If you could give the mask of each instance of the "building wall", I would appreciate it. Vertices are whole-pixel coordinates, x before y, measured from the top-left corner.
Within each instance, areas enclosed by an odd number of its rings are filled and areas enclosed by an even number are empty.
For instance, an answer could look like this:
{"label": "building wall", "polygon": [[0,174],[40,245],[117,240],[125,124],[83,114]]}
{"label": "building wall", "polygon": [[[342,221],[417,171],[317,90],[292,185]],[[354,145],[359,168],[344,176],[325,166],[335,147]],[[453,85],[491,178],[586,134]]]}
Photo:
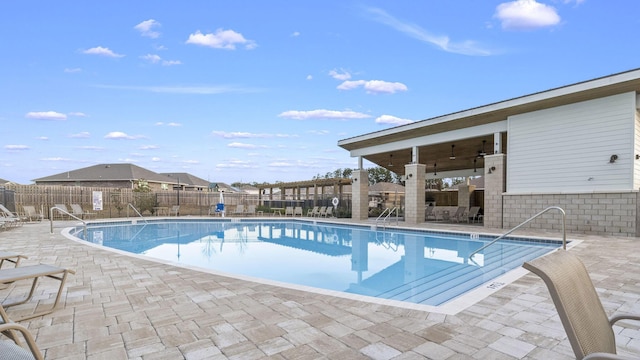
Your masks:
{"label": "building wall", "polygon": [[[640,114],[637,109],[635,112],[635,121],[634,142],[635,140],[634,146],[634,150],[636,155],[640,155]],[[634,189],[640,189],[640,161],[636,160],[634,164],[633,173],[633,177]],[[636,108],[638,105],[636,103]]]}
{"label": "building wall", "polygon": [[[634,183],[636,127],[635,93],[631,92],[554,108],[517,115],[509,118],[507,155],[509,166],[507,170],[507,193],[549,193],[611,191],[629,191],[637,188]],[[613,163],[609,163],[610,157],[615,154],[619,158]]]}
{"label": "building wall", "polygon": [[[504,195],[504,213],[504,229],[511,229],[549,206],[560,206],[566,213],[566,229],[567,233],[602,235],[627,236],[633,237],[638,236],[638,221],[637,217],[639,200],[638,191],[630,191],[626,192],[574,193],[552,194]],[[559,212],[552,210],[525,226],[531,228],[557,231],[561,235],[562,225],[562,218]]]}

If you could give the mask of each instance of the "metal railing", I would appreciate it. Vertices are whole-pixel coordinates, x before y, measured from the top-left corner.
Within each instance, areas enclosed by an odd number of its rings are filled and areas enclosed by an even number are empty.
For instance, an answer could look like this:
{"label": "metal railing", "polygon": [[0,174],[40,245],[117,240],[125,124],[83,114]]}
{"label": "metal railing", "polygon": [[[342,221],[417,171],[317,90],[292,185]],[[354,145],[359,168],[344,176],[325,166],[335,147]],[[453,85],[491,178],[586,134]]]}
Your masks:
{"label": "metal railing", "polygon": [[558,210],[562,215],[562,225],[563,239],[562,246],[565,251],[566,249],[566,215],[565,211],[561,208],[557,206],[552,206],[544,209],[505,233],[493,240],[487,244],[476,250],[469,255],[469,260],[473,261],[472,258],[474,255],[492,245],[496,242],[504,238],[512,233],[524,225],[532,221],[543,214],[549,211],[554,210]]}
{"label": "metal railing", "polygon": [[82,219],[70,213],[64,209],[55,206],[50,208],[49,216],[50,222],[50,233],[53,234],[53,223],[54,219],[53,215],[55,209],[59,212],[77,220],[83,223],[84,230],[83,231],[85,239],[86,239],[87,229],[87,222]]}
{"label": "metal railing", "polygon": [[127,211],[127,217],[129,217],[129,208],[132,208],[137,215],[143,219],[145,223],[149,223],[148,222],[135,207],[133,204],[129,203],[128,202]]}
{"label": "metal railing", "polygon": [[396,215],[396,226],[399,222],[399,211],[397,207],[395,207],[391,209],[387,208],[377,217],[376,222],[376,228],[378,224],[379,219],[385,216],[382,221],[384,226],[386,226],[386,222],[389,218],[395,211]]}

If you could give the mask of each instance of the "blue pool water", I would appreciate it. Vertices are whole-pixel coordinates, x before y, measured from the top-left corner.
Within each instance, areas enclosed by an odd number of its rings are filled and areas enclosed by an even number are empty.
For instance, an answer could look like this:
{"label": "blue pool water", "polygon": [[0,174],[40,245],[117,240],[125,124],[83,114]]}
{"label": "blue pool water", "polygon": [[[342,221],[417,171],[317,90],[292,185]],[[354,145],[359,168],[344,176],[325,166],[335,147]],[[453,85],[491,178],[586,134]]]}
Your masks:
{"label": "blue pool water", "polygon": [[[172,262],[230,273],[331,290],[435,306],[442,304],[521,265],[525,261],[538,257],[561,245],[556,241],[513,239],[496,243],[476,255],[469,262],[469,255],[492,239],[464,234],[455,234],[393,229],[388,231],[361,226],[350,226],[302,221],[239,221],[213,220],[151,221],[147,223],[124,223],[96,224],[88,226],[85,240],[105,246]],[[73,235],[84,239],[82,228],[78,228]]]}

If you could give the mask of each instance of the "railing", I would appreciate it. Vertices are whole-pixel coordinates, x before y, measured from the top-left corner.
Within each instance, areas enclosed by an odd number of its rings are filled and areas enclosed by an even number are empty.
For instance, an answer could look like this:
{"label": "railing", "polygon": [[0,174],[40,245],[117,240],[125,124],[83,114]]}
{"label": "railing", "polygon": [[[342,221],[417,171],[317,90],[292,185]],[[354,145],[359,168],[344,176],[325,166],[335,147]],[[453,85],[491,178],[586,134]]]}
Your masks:
{"label": "railing", "polygon": [[398,224],[399,220],[399,212],[397,207],[395,207],[391,209],[387,208],[377,217],[376,222],[376,228],[380,218],[386,215],[383,219],[383,225],[387,226],[386,225],[386,221],[395,211],[396,215],[396,225]]}
{"label": "railing", "polygon": [[135,207],[135,206],[130,203],[128,203],[127,212],[127,217],[129,217],[129,208],[132,208],[138,216],[142,218],[143,219],[145,223],[149,223],[148,222]]}
{"label": "railing", "polygon": [[49,218],[50,220],[50,233],[53,234],[53,222],[54,218],[53,216],[54,210],[56,210],[61,213],[66,215],[79,221],[83,223],[84,227],[84,236],[86,240],[87,228],[87,224],[83,219],[79,218],[76,216],[61,208],[55,206],[50,208]]}
{"label": "railing", "polygon": [[524,225],[532,221],[543,214],[551,210],[557,210],[561,212],[562,216],[562,223],[563,241],[562,245],[564,250],[566,250],[566,215],[565,211],[561,208],[557,206],[551,206],[539,212],[510,230],[502,235],[493,240],[487,244],[476,250],[469,255],[469,260],[473,261],[472,257],[479,252],[492,245],[499,240],[504,238],[510,234]]}

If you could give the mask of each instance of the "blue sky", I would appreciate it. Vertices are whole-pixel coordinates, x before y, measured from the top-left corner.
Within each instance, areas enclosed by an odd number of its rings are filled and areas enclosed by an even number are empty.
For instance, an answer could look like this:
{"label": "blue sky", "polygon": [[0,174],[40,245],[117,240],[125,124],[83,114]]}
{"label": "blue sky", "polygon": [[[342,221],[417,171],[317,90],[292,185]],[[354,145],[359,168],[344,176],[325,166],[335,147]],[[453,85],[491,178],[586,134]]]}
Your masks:
{"label": "blue sky", "polygon": [[187,172],[214,182],[266,182],[306,180],[339,168],[357,168],[357,160],[336,145],[338,140],[640,67],[640,49],[637,45],[640,3],[635,0],[599,1],[592,0],[444,1],[211,1],[0,1],[0,124],[0,178],[26,184],[36,178],[102,163],[133,163],[157,172]]}

